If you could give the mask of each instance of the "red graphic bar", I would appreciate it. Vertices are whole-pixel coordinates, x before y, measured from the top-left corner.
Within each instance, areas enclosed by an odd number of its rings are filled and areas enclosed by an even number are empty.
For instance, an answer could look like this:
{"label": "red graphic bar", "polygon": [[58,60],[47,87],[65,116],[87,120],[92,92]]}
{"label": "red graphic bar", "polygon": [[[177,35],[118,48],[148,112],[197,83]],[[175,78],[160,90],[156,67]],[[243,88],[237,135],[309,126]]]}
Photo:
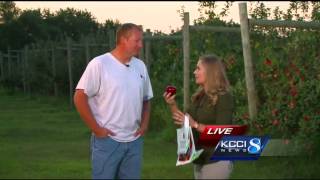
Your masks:
{"label": "red graphic bar", "polygon": [[207,125],[205,128],[205,129],[200,135],[198,143],[201,145],[213,147],[215,147],[218,143],[222,136],[229,135],[243,135],[246,133],[248,126],[246,125]]}

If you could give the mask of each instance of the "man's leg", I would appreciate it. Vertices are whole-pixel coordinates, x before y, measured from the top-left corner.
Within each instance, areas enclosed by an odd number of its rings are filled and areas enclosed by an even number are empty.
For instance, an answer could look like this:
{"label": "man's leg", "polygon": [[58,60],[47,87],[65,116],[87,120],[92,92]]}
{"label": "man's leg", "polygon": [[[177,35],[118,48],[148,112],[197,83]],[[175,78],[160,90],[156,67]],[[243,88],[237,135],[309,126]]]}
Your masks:
{"label": "man's leg", "polygon": [[143,137],[139,137],[137,140],[127,143],[127,151],[123,159],[120,164],[118,178],[121,179],[141,179],[141,168],[142,164],[143,146]]}
{"label": "man's leg", "polygon": [[92,158],[91,156],[92,164],[92,178],[95,179],[114,179],[116,175],[116,172],[119,166],[121,159],[124,154],[124,152],[121,147],[120,143],[108,137],[104,138],[99,138],[93,135],[92,134],[91,141],[91,152]]}

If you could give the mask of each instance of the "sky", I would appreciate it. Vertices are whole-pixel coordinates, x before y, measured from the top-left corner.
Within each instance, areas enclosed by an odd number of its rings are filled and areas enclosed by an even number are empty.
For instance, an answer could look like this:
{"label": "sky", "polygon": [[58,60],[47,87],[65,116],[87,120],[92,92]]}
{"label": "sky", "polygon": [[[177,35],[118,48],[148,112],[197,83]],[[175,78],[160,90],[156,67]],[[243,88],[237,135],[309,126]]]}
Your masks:
{"label": "sky", "polygon": [[[198,1],[16,1],[16,6],[23,10],[26,9],[38,9],[36,8],[44,9],[44,8],[48,9],[52,12],[70,7],[80,10],[86,10],[92,13],[92,14],[99,23],[103,23],[108,19],[117,20],[121,23],[131,22],[143,26],[144,29],[149,29],[152,31],[158,30],[168,34],[172,30],[180,29],[183,23],[183,22],[178,12],[183,6],[185,12],[189,12],[190,20],[190,24],[192,25],[194,20],[200,17],[200,13],[198,10],[200,6]],[[231,19],[236,22],[239,22],[238,2],[234,2],[234,3],[230,10],[230,16],[224,20],[229,20]],[[267,7],[274,8],[277,6],[282,10],[288,9],[289,1],[282,2],[278,1],[268,2],[263,1]],[[224,8],[225,1],[218,1],[218,9]],[[248,12],[252,3],[248,2]]]}

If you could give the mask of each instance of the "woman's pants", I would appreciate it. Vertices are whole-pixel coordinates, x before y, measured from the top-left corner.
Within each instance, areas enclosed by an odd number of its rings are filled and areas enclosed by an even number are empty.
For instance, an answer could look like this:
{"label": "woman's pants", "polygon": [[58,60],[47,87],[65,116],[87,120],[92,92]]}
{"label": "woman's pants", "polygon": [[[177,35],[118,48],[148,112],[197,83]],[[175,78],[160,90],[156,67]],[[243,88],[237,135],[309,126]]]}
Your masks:
{"label": "woman's pants", "polygon": [[218,162],[202,165],[195,164],[194,167],[194,173],[195,179],[229,179],[231,173],[233,169],[233,162],[229,161],[218,161]]}

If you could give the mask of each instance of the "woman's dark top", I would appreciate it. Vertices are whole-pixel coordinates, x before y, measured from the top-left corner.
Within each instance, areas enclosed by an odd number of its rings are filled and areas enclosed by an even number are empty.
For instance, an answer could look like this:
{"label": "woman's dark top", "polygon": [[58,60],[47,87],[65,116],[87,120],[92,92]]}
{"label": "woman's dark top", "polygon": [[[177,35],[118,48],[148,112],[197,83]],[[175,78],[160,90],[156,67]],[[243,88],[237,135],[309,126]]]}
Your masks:
{"label": "woman's dark top", "polygon": [[[232,124],[233,113],[234,107],[233,98],[231,94],[228,92],[223,95],[218,95],[218,100],[214,106],[211,105],[211,101],[206,94],[201,97],[196,101],[190,104],[190,106],[187,112],[191,115],[191,117],[199,123],[207,125],[223,125]],[[204,149],[200,157],[196,159],[193,163],[198,164],[208,164],[214,162],[218,162],[210,160],[210,159],[214,151],[214,147],[210,147],[202,146],[198,144],[198,139],[200,134],[196,129],[192,129],[194,137],[195,142],[195,146],[197,150]]]}

